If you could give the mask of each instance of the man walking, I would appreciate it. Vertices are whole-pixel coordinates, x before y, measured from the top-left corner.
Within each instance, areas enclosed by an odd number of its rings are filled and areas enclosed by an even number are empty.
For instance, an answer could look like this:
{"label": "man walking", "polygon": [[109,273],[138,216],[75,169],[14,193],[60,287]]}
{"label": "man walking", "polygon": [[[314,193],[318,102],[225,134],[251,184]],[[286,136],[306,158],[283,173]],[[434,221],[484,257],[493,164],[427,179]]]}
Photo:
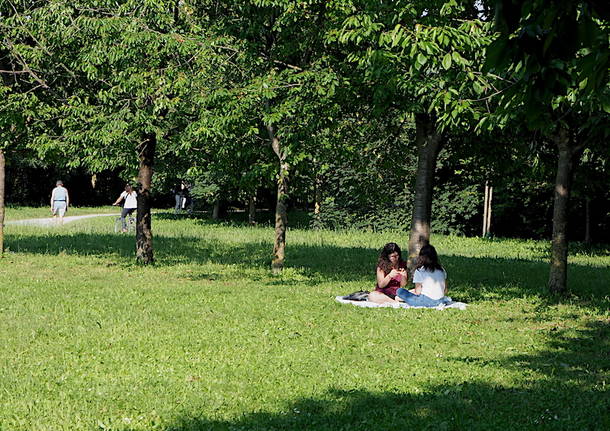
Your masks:
{"label": "man walking", "polygon": [[52,190],[51,199],[51,210],[54,219],[59,221],[59,224],[63,224],[63,218],[68,208],[69,204],[69,195],[67,189],[63,186],[63,182],[59,179],[56,183],[56,187]]}

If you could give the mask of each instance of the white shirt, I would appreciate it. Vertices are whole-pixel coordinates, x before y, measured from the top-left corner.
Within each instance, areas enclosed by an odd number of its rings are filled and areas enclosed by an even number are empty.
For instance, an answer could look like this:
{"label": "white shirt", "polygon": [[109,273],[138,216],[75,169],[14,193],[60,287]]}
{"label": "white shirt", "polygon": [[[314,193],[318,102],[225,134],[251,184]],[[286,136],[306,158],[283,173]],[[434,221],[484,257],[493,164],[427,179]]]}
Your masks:
{"label": "white shirt", "polygon": [[131,194],[126,192],[127,191],[123,191],[120,196],[125,200],[123,207],[124,208],[128,209],[132,209],[137,208],[137,192],[132,190]]}
{"label": "white shirt", "polygon": [[447,276],[445,270],[438,270],[430,271],[420,268],[415,271],[413,278],[413,283],[421,283],[422,287],[421,293],[433,299],[440,299],[444,296],[445,288],[445,281]]}

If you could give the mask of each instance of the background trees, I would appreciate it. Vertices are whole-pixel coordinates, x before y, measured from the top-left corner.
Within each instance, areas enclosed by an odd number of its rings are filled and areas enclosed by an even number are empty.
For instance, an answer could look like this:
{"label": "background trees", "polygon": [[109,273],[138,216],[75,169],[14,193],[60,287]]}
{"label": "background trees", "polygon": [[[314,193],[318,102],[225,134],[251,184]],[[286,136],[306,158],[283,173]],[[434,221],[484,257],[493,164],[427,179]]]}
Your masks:
{"label": "background trees", "polygon": [[288,208],[314,209],[313,226],[335,228],[410,229],[410,253],[414,256],[432,232],[474,235],[480,233],[485,183],[493,184],[492,235],[549,237],[553,187],[569,191],[570,167],[582,159],[587,181],[576,180],[580,202],[570,212],[565,194],[557,194],[551,290],[565,292],[566,219],[588,213],[576,232],[580,239],[609,239],[606,165],[608,158],[608,14],[594,2],[500,2],[495,6],[497,34],[489,23],[493,3],[396,1],[295,2],[284,0],[110,2],[94,0],[17,3],[6,0],[0,6],[2,96],[6,102],[0,109],[0,151],[21,163],[23,175],[8,178],[9,193],[35,171],[28,166],[48,166],[91,175],[111,172],[124,180],[136,179],[142,187],[136,256],[143,262],[153,262],[150,205],[154,198],[160,202],[177,180],[188,178],[202,208],[248,207],[251,222],[255,222],[255,208],[273,209],[275,229],[273,268],[279,271],[284,266]]}

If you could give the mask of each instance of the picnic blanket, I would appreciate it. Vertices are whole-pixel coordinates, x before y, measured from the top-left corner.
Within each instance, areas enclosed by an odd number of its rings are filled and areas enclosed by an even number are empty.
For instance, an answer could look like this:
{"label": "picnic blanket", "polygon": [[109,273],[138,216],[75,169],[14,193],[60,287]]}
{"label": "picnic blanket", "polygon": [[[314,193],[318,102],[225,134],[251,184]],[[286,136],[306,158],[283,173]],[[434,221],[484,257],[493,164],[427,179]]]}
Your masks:
{"label": "picnic blanket", "polygon": [[444,297],[448,302],[445,304],[441,304],[435,307],[413,307],[401,302],[379,304],[377,303],[366,301],[355,301],[343,299],[343,296],[336,296],[335,298],[337,302],[344,304],[351,304],[355,306],[367,308],[420,308],[427,309],[444,310],[450,308],[464,310],[467,308],[467,304],[462,302],[452,301],[451,297]]}

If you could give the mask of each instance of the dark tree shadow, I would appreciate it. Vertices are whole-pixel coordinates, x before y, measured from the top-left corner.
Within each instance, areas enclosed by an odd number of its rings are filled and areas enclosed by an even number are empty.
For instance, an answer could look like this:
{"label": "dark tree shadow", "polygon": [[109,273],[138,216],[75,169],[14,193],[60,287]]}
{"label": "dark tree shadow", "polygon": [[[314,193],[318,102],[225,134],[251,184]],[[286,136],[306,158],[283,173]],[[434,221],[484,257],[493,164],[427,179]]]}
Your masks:
{"label": "dark tree shadow", "polygon": [[[226,213],[223,218],[216,220],[212,220],[210,211],[181,212],[177,213],[171,211],[167,212],[155,212],[154,217],[163,220],[171,220],[188,219],[195,220],[202,225],[249,226],[248,213],[244,211],[233,210]],[[291,211],[289,218],[290,227],[296,229],[307,229],[311,227],[312,219],[312,214],[305,211]],[[256,214],[256,224],[260,226],[273,226],[275,221],[275,212],[268,210],[258,210]]]}
{"label": "dark tree shadow", "polygon": [[[527,429],[570,430],[610,430],[610,387],[607,383],[610,376],[610,321],[596,321],[574,334],[570,334],[568,329],[550,329],[550,341],[546,349],[539,354],[506,356],[493,361],[487,361],[474,357],[448,357],[447,361],[467,362],[471,367],[494,367],[500,369],[532,370],[536,376],[510,385],[479,381],[464,381],[460,383],[423,386],[418,393],[406,393],[397,386],[393,392],[376,393],[357,389],[351,390],[332,388],[317,398],[303,398],[287,403],[281,412],[251,412],[231,421],[215,420],[194,414],[185,416],[165,427],[165,431],[228,430],[399,430],[405,429],[429,430],[488,430]],[[401,370],[408,375],[409,369],[405,363]]]}

